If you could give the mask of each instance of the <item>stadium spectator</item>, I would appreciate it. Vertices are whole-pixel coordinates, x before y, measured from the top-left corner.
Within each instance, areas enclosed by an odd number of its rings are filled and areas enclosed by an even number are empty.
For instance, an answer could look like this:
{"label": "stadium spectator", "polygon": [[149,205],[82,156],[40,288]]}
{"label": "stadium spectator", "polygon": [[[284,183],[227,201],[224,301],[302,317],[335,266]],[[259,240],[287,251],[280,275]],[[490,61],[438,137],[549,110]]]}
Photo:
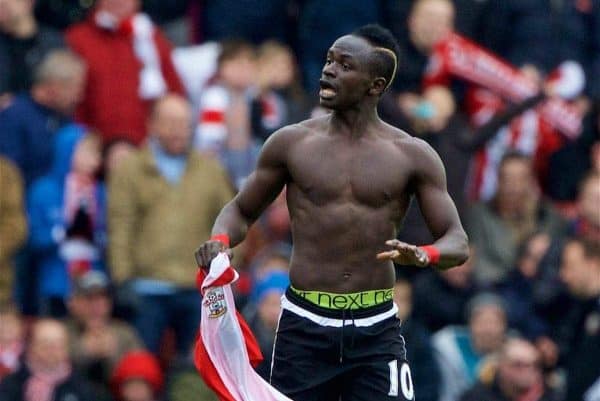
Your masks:
{"label": "stadium spectator", "polygon": [[440,374],[440,370],[434,357],[434,353],[429,332],[419,321],[412,317],[413,309],[413,288],[408,280],[397,273],[397,278],[394,287],[393,299],[398,307],[398,312],[397,316],[401,321],[401,331],[406,345],[406,358],[411,364],[411,375],[415,392],[418,396],[420,401],[437,401],[439,396],[441,379]]}
{"label": "stadium spectator", "polygon": [[516,266],[497,287],[498,294],[503,297],[507,310],[508,322],[510,327],[516,329],[526,338],[533,341],[547,334],[547,324],[541,316],[537,314],[534,295],[534,289],[537,282],[540,262],[550,247],[551,239],[547,233],[535,233],[523,241],[519,247],[516,258]]}
{"label": "stadium spectator", "polygon": [[22,247],[27,235],[27,225],[24,208],[23,185],[22,179],[16,167],[8,160],[0,156],[0,302],[13,299],[13,292],[14,272],[13,259],[16,253]]}
{"label": "stadium spectator", "polygon": [[416,278],[414,285],[414,301],[415,307],[412,317],[424,324],[429,331],[435,332],[449,325],[462,325],[466,323],[464,312],[467,304],[475,293],[475,287],[473,277],[473,269],[477,262],[475,250],[471,247],[471,256],[463,265],[444,271],[435,271],[425,272]]}
{"label": "stadium spectator", "polygon": [[[399,37],[399,41],[401,49],[397,75],[389,90],[380,103],[380,113],[385,120],[428,142],[439,154],[445,165],[454,167],[447,170],[448,190],[456,204],[459,214],[463,215],[466,208],[464,189],[471,153],[458,147],[458,137],[468,128],[465,120],[456,111],[456,98],[459,93],[458,88],[441,85],[424,86],[424,78],[434,45],[454,30],[455,8],[451,0],[418,0],[411,3],[406,21],[407,33]],[[417,205],[413,203],[407,214],[398,238],[417,243],[430,243],[433,239],[428,231]]]}
{"label": "stadium spectator", "polygon": [[600,349],[598,345],[600,341],[600,244],[579,239],[573,239],[568,241],[563,251],[563,256],[559,274],[573,300],[567,313],[561,317],[559,326],[555,328],[556,337],[567,372],[567,385],[566,400],[584,400],[584,395],[592,386],[600,376]]}
{"label": "stadium spectator", "polygon": [[186,100],[176,95],[169,95],[157,101],[148,124],[150,140],[146,146],[130,156],[112,172],[109,181],[109,256],[114,280],[140,298],[135,325],[146,346],[157,354],[164,330],[169,326],[175,329],[178,353],[186,354],[196,334],[200,313],[200,305],[195,285],[195,276],[189,272],[193,265],[193,255],[197,244],[209,238],[212,223],[220,210],[233,195],[225,172],[215,160],[200,155],[191,148],[191,110]]}
{"label": "stadium spectator", "polygon": [[290,47],[275,41],[267,41],[259,46],[257,53],[257,83],[259,94],[253,105],[253,127],[254,135],[263,141],[272,133],[283,126],[303,120],[307,117],[308,111],[296,64],[294,55]]}
{"label": "stadium spectator", "polygon": [[100,166],[100,139],[83,127],[74,124],[64,128],[56,135],[54,161],[51,171],[34,182],[27,194],[27,208],[30,226],[30,234],[29,241],[38,269],[39,294],[42,302],[42,313],[54,316],[63,316],[66,311],[64,303],[65,297],[70,294],[71,279],[91,269],[98,270],[105,270],[104,254],[106,230],[105,212],[106,204],[104,185],[96,180],[95,176]]}
{"label": "stadium spectator", "polygon": [[575,140],[567,142],[557,151],[552,154],[548,161],[548,173],[546,178],[547,186],[546,191],[551,198],[559,203],[565,214],[569,215],[573,212],[571,208],[578,195],[580,183],[590,172],[595,171],[600,174],[600,152],[596,151],[600,149],[600,102],[584,117],[582,134]]}
{"label": "stadium spectator", "polygon": [[489,357],[499,350],[505,339],[507,331],[506,313],[502,299],[492,293],[481,293],[473,298],[467,307],[468,321],[468,327],[460,326],[449,326],[434,334],[432,340],[439,366],[441,370],[442,382],[440,389],[440,401],[455,401],[466,390],[473,385],[483,372]]}
{"label": "stadium spectator", "polygon": [[0,331],[0,381],[7,375],[13,373],[19,369],[21,362],[21,358],[25,345],[25,326],[21,315],[14,304],[8,302],[0,301],[0,327],[3,327]]}
{"label": "stadium spectator", "polygon": [[111,318],[112,306],[112,297],[108,278],[104,273],[97,271],[89,271],[74,281],[72,294],[68,301],[69,317],[65,322],[70,338],[70,350],[73,363],[77,370],[83,374],[101,389],[109,385],[111,375],[118,361],[129,351],[143,348],[141,341],[132,327],[125,323]]}
{"label": "stadium spectator", "polygon": [[401,59],[398,64],[398,69],[396,78],[392,84],[392,92],[383,100],[382,111],[396,125],[406,128],[410,127],[411,133],[421,136],[429,132],[440,132],[446,127],[456,108],[454,97],[448,88],[441,86],[434,86],[423,91],[423,80],[431,52],[435,44],[444,38],[454,30],[455,9],[451,0],[418,0],[413,3],[407,22],[408,35],[400,39],[401,47]]}
{"label": "stadium spectator", "polygon": [[0,109],[9,102],[11,96],[20,92],[30,90],[33,80],[33,72],[36,67],[50,50],[64,46],[64,42],[59,32],[38,23],[33,13],[34,0],[3,0],[0,4]]}
{"label": "stadium spectator", "polygon": [[84,401],[98,401],[102,400],[92,389],[88,382],[72,367],[68,352],[68,335],[64,326],[58,321],[50,319],[43,319],[36,322],[32,327],[30,341],[27,347],[24,363],[18,371],[4,378],[0,385],[0,401],[46,401],[61,400]]}
{"label": "stadium spectator", "polygon": [[236,187],[239,188],[254,168],[258,157],[259,147],[254,138],[252,127],[252,103],[256,96],[255,92],[256,76],[256,57],[254,48],[247,42],[236,40],[223,42],[217,65],[217,71],[213,81],[203,92],[200,99],[200,113],[194,141],[196,148],[204,152],[216,154],[223,163]]}
{"label": "stadium spectator", "polygon": [[[487,10],[488,0],[452,0],[456,11],[455,16],[455,21],[456,31],[461,33],[470,38],[479,38],[482,27],[482,20]],[[400,39],[408,37],[408,16],[416,1],[399,2],[397,4],[398,10],[397,17],[390,27],[395,36]]]}
{"label": "stadium spectator", "polygon": [[98,130],[105,142],[118,135],[124,135],[137,145],[142,143],[146,137],[146,123],[150,110],[151,102],[169,92],[183,94],[184,90],[171,61],[171,47],[161,32],[145,14],[139,12],[140,0],[99,0],[86,20],[69,28],[66,33],[67,43],[88,63],[87,82],[84,98],[77,111],[78,120]]}
{"label": "stadium spectator", "polygon": [[124,356],[118,363],[112,375],[112,385],[115,398],[119,401],[157,401],[163,390],[164,384],[164,376],[161,370],[158,360],[151,354],[145,351],[132,351]]}
{"label": "stadium spectator", "polygon": [[600,172],[592,171],[581,181],[579,188],[579,192],[577,200],[576,209],[577,215],[571,224],[571,230],[574,235],[600,244]]}
{"label": "stadium spectator", "polygon": [[502,159],[498,173],[498,185],[495,197],[490,202],[480,202],[473,205],[470,211],[466,222],[468,235],[477,251],[478,265],[474,272],[477,283],[481,285],[492,285],[504,279],[514,266],[516,253],[519,244],[530,235],[535,232],[545,232],[554,237],[563,233],[564,224],[551,205],[542,199],[534,176],[532,164],[530,158],[519,153],[508,153]]}
{"label": "stadium spectator", "polygon": [[[526,77],[534,85],[538,93],[513,105],[493,90],[473,85],[469,87],[465,96],[464,107],[471,123],[475,128],[470,135],[464,136],[464,145],[476,152],[473,158],[468,186],[469,197],[474,200],[488,200],[492,198],[497,189],[497,179],[499,167],[504,155],[513,152],[519,152],[531,157],[535,173],[541,189],[545,194],[556,195],[557,191],[549,180],[553,158],[566,147],[572,146],[578,142],[587,142],[588,132],[579,137],[576,141],[566,140],[567,136],[562,133],[547,121],[540,109],[546,102],[563,100],[570,101],[572,106],[579,103],[577,99],[583,89],[584,76],[581,67],[566,62],[546,77],[541,76],[533,67],[527,66],[521,68],[519,74]],[[564,77],[562,81],[551,77]],[[570,90],[558,90],[567,86]]]}
{"label": "stadium spectator", "polygon": [[0,112],[0,153],[13,161],[17,166],[22,174],[27,188],[37,178],[49,171],[52,163],[54,134],[69,121],[72,114],[81,97],[85,80],[85,67],[81,60],[71,52],[64,50],[52,50],[37,67],[34,74],[34,81],[30,92],[16,96],[8,107]]}
{"label": "stadium spectator", "polygon": [[280,301],[289,284],[288,272],[278,271],[271,271],[255,283],[250,300],[250,304],[244,309],[244,315],[251,329],[257,340],[264,359],[255,369],[265,380],[269,379],[273,346],[281,308]]}
{"label": "stadium spectator", "polygon": [[499,353],[496,371],[493,383],[478,383],[461,397],[459,401],[518,401],[522,400],[533,401],[559,401],[558,394],[546,387],[543,380],[542,371],[537,351],[531,343],[523,339],[513,338],[507,340]]}
{"label": "stadium spectator", "polygon": [[[540,292],[546,291],[543,287],[548,285],[549,277],[544,276],[547,272],[542,271],[542,262],[546,255],[553,252],[551,245],[552,238],[546,233],[534,233],[521,244],[517,252],[516,268],[508,274],[507,278],[498,284],[496,290],[503,298],[507,307],[507,313],[509,326],[517,331],[528,340],[534,342],[540,353],[540,362],[543,368],[549,371],[555,368],[558,361],[559,353],[558,346],[550,335],[552,321],[561,319],[554,317],[549,319],[547,313],[554,315],[560,314],[560,309],[547,307],[546,303],[552,301],[548,297],[540,296]],[[560,302],[560,296],[554,301]],[[558,286],[554,281],[551,285]]]}

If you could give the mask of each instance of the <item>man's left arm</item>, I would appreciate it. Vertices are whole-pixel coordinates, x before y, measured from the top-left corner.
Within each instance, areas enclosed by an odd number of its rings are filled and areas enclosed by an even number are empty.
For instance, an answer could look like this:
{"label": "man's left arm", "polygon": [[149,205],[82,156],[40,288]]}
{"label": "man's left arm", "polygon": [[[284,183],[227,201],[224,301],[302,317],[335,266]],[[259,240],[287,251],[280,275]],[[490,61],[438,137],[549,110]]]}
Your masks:
{"label": "man's left arm", "polygon": [[379,254],[378,259],[391,259],[398,264],[424,266],[431,265],[441,269],[445,269],[460,265],[466,261],[469,255],[468,238],[462,226],[456,207],[447,190],[445,169],[441,160],[436,152],[422,140],[415,139],[416,142],[412,153],[414,169],[412,180],[414,192],[418,201],[421,212],[435,240],[432,244],[421,246],[412,245],[396,240],[390,240],[386,244],[394,250]]}

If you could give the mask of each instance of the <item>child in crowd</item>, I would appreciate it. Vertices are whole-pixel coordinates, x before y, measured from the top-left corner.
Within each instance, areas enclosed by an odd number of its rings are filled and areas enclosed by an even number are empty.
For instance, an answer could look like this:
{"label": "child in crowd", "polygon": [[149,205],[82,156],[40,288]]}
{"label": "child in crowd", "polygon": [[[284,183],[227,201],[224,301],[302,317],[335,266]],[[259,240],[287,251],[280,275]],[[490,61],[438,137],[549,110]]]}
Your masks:
{"label": "child in crowd", "polygon": [[197,149],[204,152],[216,154],[226,168],[235,186],[239,188],[245,179],[254,168],[258,156],[259,148],[252,133],[252,102],[256,95],[255,81],[256,77],[256,58],[254,48],[248,43],[241,41],[230,41],[223,43],[217,62],[217,72],[211,83],[204,90],[200,100],[200,109],[194,142]]}
{"label": "child in crowd", "polygon": [[96,174],[101,162],[100,141],[98,137],[87,132],[84,127],[77,125],[70,125],[59,132],[55,139],[55,150],[53,166],[50,172],[34,182],[28,194],[27,207],[30,225],[30,245],[35,254],[39,276],[39,294],[41,298],[42,313],[60,317],[65,314],[64,298],[70,293],[71,279],[82,274],[91,269],[104,270],[105,224],[105,193],[104,186],[96,180]]}
{"label": "child in crowd", "polygon": [[264,141],[276,130],[287,124],[299,122],[308,116],[308,110],[305,97],[301,86],[293,52],[289,47],[276,41],[267,41],[260,46],[257,51],[257,85],[259,93],[253,105],[253,126],[257,137]]}

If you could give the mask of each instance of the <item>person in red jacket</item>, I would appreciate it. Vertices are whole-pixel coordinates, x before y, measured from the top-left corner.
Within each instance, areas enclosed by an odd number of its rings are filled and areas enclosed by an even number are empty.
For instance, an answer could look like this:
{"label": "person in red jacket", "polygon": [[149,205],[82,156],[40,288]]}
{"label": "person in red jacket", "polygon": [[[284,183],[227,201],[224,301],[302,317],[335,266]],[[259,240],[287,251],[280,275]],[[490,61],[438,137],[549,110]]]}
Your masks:
{"label": "person in red jacket", "polygon": [[100,131],[105,142],[113,138],[125,136],[135,144],[141,144],[146,136],[146,124],[152,101],[171,91],[184,95],[184,90],[171,59],[171,45],[146,14],[140,13],[140,0],[99,0],[88,18],[84,21],[74,25],[66,31],[66,38],[69,46],[85,60],[88,66],[88,79],[84,99],[77,111],[76,117],[82,122]]}

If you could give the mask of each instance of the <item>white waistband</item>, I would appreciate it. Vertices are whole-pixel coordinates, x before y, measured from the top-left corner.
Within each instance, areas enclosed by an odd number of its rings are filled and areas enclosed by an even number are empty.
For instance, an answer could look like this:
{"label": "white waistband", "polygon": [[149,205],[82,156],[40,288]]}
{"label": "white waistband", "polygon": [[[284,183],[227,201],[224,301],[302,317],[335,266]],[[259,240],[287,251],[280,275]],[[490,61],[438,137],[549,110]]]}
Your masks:
{"label": "white waistband", "polygon": [[309,311],[293,303],[287,299],[284,294],[281,299],[281,304],[282,308],[310,320],[315,323],[321,326],[336,327],[349,326],[353,325],[356,327],[368,327],[387,319],[397,314],[398,309],[395,303],[393,303],[393,307],[389,310],[373,316],[365,318],[351,319],[345,319],[347,320],[324,317]]}

